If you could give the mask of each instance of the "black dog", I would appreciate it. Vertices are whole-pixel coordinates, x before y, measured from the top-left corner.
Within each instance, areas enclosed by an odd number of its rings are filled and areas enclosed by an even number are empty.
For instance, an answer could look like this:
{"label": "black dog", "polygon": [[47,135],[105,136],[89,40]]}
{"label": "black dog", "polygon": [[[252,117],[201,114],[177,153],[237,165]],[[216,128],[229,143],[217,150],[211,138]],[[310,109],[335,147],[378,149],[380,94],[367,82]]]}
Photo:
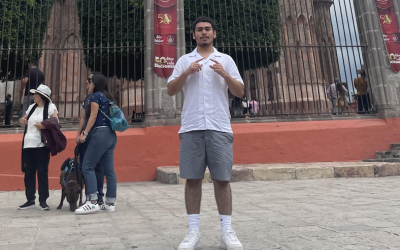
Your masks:
{"label": "black dog", "polygon": [[61,167],[60,182],[62,189],[61,201],[57,209],[61,209],[63,205],[63,202],[66,196],[68,202],[70,205],[70,211],[74,212],[77,208],[77,204],[78,198],[80,198],[79,202],[79,206],[83,205],[82,204],[82,193],[84,182],[82,172],[79,167],[79,143],[75,150],[75,156],[73,159],[69,158],[65,161]]}

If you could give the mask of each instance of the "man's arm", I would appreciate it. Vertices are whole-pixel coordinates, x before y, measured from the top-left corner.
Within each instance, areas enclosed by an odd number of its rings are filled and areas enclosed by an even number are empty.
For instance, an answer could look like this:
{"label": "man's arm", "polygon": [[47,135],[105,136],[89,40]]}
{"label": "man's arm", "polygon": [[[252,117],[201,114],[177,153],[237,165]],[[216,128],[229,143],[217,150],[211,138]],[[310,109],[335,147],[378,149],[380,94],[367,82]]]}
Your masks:
{"label": "man's arm", "polygon": [[169,96],[173,96],[175,95],[181,91],[186,80],[189,75],[185,70],[179,77],[175,79],[168,83],[167,88],[167,93]]}
{"label": "man's arm", "polygon": [[231,77],[231,75],[226,72],[222,65],[222,64],[215,60],[211,59],[209,59],[215,63],[214,65],[210,65],[210,69],[211,68],[218,74],[222,77],[223,77],[228,86],[229,89],[232,94],[240,98],[243,97],[244,93],[244,84],[241,82]]}
{"label": "man's arm", "polygon": [[223,77],[226,82],[231,93],[236,96],[240,98],[243,97],[244,93],[244,85],[239,81],[234,79],[228,74],[224,77]]}
{"label": "man's arm", "polygon": [[29,79],[30,78],[26,77],[24,78],[23,78],[21,86],[21,88],[20,92],[23,92],[25,89]]}
{"label": "man's arm", "polygon": [[171,96],[175,95],[181,91],[188,76],[192,74],[201,70],[202,66],[202,65],[198,63],[204,59],[202,58],[201,58],[192,63],[189,67],[176,78],[168,83],[167,88],[167,93],[170,97]]}

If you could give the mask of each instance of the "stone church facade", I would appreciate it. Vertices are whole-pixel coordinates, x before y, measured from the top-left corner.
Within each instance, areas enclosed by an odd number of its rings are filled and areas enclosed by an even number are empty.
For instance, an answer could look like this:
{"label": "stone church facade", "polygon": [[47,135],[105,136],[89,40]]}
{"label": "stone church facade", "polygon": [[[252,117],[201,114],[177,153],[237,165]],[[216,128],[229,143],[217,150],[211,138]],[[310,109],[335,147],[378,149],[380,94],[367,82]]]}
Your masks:
{"label": "stone church facade", "polygon": [[280,0],[281,39],[282,50],[279,60],[267,68],[245,71],[244,76],[246,87],[246,96],[248,100],[255,99],[261,104],[261,108],[269,114],[286,114],[326,112],[331,106],[330,102],[326,100],[325,89],[333,82],[334,78],[340,78],[339,68],[331,17],[330,10],[333,0],[306,0],[301,2],[294,0]]}
{"label": "stone church facade", "polygon": [[[335,77],[339,77],[339,69],[329,8],[334,0],[303,0],[300,5],[297,0],[280,0],[281,37],[283,48],[279,60],[267,68],[245,71],[243,75],[246,87],[246,98],[259,100],[261,108],[269,114],[316,112],[326,111],[328,103],[325,97],[325,90]],[[46,32],[46,37],[43,42],[45,50],[40,61],[40,67],[44,72],[47,84],[52,88],[52,99],[58,104],[60,117],[77,119],[80,106],[86,94],[85,83],[90,71],[85,65],[79,26],[79,20],[76,5],[76,0],[55,0]],[[112,77],[109,82],[109,88],[118,105],[124,110],[127,116],[131,116],[134,108],[137,113],[145,112],[140,108],[144,106],[144,80],[128,83],[126,79],[119,79]]]}

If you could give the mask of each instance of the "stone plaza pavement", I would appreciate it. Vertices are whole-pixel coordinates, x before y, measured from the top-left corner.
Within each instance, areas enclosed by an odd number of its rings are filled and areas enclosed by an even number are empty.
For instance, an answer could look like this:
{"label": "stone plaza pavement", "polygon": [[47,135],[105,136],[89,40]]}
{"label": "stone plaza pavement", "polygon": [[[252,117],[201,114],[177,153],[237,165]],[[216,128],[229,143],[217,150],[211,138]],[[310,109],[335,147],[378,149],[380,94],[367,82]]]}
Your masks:
{"label": "stone plaza pavement", "polygon": [[[400,177],[384,177],[382,178],[332,178],[326,179],[232,183],[234,203],[233,226],[245,250],[292,249],[314,249],[318,250],[331,249],[400,249]],[[127,249],[150,250],[176,250],[187,229],[187,219],[184,207],[183,185],[169,185],[153,182],[143,183],[119,183],[118,188],[117,212],[113,213],[101,213],[78,216],[69,211],[68,203],[64,203],[63,210],[56,210],[60,197],[60,190],[51,191],[48,203],[52,209],[47,212],[36,209],[20,211],[15,208],[25,201],[24,192],[0,192],[0,250],[55,249]],[[203,187],[203,198],[200,223],[202,234],[202,250],[219,250],[219,239],[220,225],[211,183],[206,183]]]}

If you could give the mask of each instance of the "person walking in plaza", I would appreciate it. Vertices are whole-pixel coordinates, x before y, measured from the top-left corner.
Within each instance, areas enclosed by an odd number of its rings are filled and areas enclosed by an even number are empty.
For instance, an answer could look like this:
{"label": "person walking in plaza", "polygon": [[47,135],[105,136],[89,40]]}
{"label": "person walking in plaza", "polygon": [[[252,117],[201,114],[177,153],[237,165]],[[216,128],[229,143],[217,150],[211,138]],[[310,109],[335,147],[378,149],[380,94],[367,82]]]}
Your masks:
{"label": "person walking in plaza", "polygon": [[[87,138],[90,137],[90,142],[86,150],[82,166],[85,182],[85,187],[87,196],[85,204],[75,210],[75,213],[80,214],[92,213],[101,210],[111,212],[115,211],[115,207],[117,183],[116,176],[114,169],[114,151],[117,141],[117,137],[115,131],[111,129],[110,120],[106,117],[110,117],[109,103],[112,99],[108,92],[106,77],[102,74],[98,73],[93,75],[91,80],[88,81],[89,87],[89,93],[92,93],[90,100],[90,113],[87,124],[80,138],[80,142],[84,143]],[[106,177],[107,183],[106,201],[103,208],[98,204],[97,181],[95,169],[98,163],[100,164]]]}
{"label": "person walking in plaza", "polygon": [[243,115],[247,115],[247,114],[249,111],[249,103],[246,97],[245,96],[242,100],[242,103]]}
{"label": "person walking in plaza", "polygon": [[332,114],[336,115],[338,113],[337,100],[338,96],[337,95],[336,86],[339,82],[339,79],[337,78],[335,78],[333,83],[329,86],[326,92],[326,94],[329,100],[331,100],[332,106],[333,107]]}
{"label": "person walking in plaza", "polygon": [[189,229],[184,239],[177,249],[182,250],[189,250],[199,246],[201,235],[199,227],[200,207],[202,192],[202,180],[207,165],[213,181],[216,201],[220,215],[221,231],[221,247],[227,249],[244,249],[231,226],[232,204],[230,181],[233,162],[233,135],[230,123],[230,117],[228,101],[228,88],[235,97],[242,97],[244,93],[244,84],[235,63],[231,57],[216,50],[213,46],[213,41],[216,37],[216,26],[215,21],[207,17],[198,17],[193,24],[193,38],[197,43],[197,48],[192,52],[181,57],[177,62],[171,76],[168,80],[167,93],[171,96],[175,95],[183,89],[185,96],[179,137],[181,141],[179,156],[180,176],[187,179],[185,189],[185,200],[189,223]]}
{"label": "person walking in plaza", "polygon": [[7,126],[11,124],[12,111],[13,101],[11,99],[11,94],[7,94],[6,97],[6,106],[4,114],[5,116],[5,125]]}
{"label": "person walking in plaza", "polygon": [[[88,91],[88,95],[86,97],[82,106],[80,117],[80,121],[76,139],[76,143],[81,145],[79,147],[79,152],[80,166],[82,166],[87,148],[90,143],[90,132],[83,143],[79,143],[82,136],[82,133],[85,129],[89,118],[90,112],[90,105],[92,93],[91,92],[93,88],[89,88],[91,83],[93,74],[97,74],[97,72],[93,72],[89,77],[86,82],[86,87]],[[100,206],[100,208],[104,208],[103,203],[104,191],[103,193],[104,179],[104,172],[102,167],[100,163],[98,163],[95,169],[97,185],[98,199],[98,203]],[[86,193],[87,196],[91,194]]]}
{"label": "person walking in plaza", "polygon": [[367,91],[368,87],[365,72],[365,70],[359,70],[356,72],[361,74],[361,76],[359,77],[354,79],[354,85],[357,90],[357,95],[356,95],[358,107],[358,114],[369,112],[371,108],[371,106],[369,94]]}
{"label": "person walking in plaza", "polygon": [[34,94],[34,104],[30,105],[24,117],[19,120],[21,126],[25,126],[25,130],[23,138],[21,164],[22,162],[22,170],[25,174],[24,179],[27,202],[17,208],[22,210],[35,207],[36,179],[36,171],[37,173],[39,199],[40,206],[42,210],[49,210],[49,206],[47,205],[46,201],[49,196],[48,173],[48,169],[50,158],[50,151],[41,140],[41,130],[46,128],[42,125],[42,121],[54,116],[58,120],[58,112],[56,107],[52,102],[50,98],[51,94],[50,88],[44,85],[40,85],[37,89],[31,89],[30,92]]}
{"label": "person walking in plaza", "polygon": [[25,114],[28,107],[28,106],[32,104],[34,99],[33,94],[29,91],[32,89],[36,89],[40,84],[44,84],[45,78],[43,72],[38,69],[37,67],[38,63],[36,59],[31,59],[27,70],[23,79],[20,92],[21,97],[24,90],[25,92],[24,91],[23,105],[21,114],[22,118]]}
{"label": "person walking in plaza", "polygon": [[250,111],[251,115],[256,116],[258,114],[259,108],[258,102],[254,99],[253,98],[251,102],[250,100]]}
{"label": "person walking in plaza", "polygon": [[339,112],[340,110],[340,114],[342,114],[346,112],[346,108],[348,105],[347,97],[348,93],[348,91],[344,85],[342,84],[344,83],[339,83],[336,85],[337,89],[337,98],[338,96],[336,107],[337,105]]}

